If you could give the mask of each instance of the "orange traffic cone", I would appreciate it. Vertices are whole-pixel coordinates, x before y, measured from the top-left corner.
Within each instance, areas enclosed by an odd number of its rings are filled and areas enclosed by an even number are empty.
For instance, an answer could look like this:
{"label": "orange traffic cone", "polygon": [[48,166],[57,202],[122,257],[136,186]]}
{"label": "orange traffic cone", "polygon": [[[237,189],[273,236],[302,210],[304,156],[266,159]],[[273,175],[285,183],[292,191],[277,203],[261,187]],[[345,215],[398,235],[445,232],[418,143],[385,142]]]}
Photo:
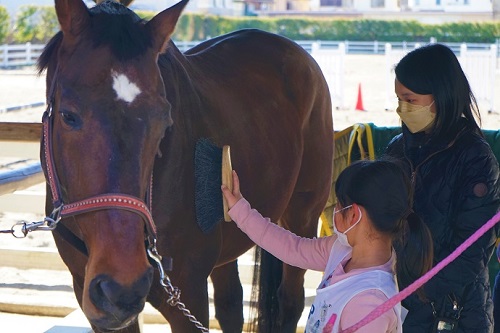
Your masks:
{"label": "orange traffic cone", "polygon": [[361,83],[359,83],[358,88],[358,92],[357,101],[356,105],[355,110],[364,111],[365,111],[364,106],[363,108],[362,94],[361,87]]}

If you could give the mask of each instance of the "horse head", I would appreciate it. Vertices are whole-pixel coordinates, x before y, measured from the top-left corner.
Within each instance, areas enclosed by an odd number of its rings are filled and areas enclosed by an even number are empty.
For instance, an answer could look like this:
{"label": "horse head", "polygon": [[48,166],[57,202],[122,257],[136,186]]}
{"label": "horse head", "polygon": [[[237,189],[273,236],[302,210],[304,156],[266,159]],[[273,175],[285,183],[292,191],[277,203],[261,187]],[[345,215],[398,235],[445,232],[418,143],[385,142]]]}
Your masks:
{"label": "horse head", "polygon": [[[127,6],[128,6],[134,1],[132,0],[114,0],[118,2],[119,2],[124,5]],[[106,0],[92,0],[97,4],[99,4],[105,1]]]}
{"label": "horse head", "polygon": [[[55,0],[55,7],[61,30],[50,42],[39,60],[40,69],[47,69],[47,98],[51,110],[46,116],[50,130],[46,134],[50,139],[50,145],[44,144],[51,154],[41,154],[48,182],[54,177],[57,189],[48,194],[48,207],[53,206],[54,196],[60,195],[62,206],[102,195],[115,194],[145,200],[149,187],[156,154],[164,133],[172,124],[170,109],[161,75],[157,65],[157,57],[163,50],[187,1],[185,0],[158,14],[147,23],[124,6],[114,1],[106,1],[90,9],[80,0]],[[81,300],[82,309],[93,326],[103,330],[118,330],[130,324],[142,310],[153,279],[153,269],[148,261],[145,244],[146,231],[144,217],[132,210],[108,207],[101,209],[82,210],[62,220],[85,244],[88,254]],[[55,177],[47,169],[47,159],[52,159]]]}

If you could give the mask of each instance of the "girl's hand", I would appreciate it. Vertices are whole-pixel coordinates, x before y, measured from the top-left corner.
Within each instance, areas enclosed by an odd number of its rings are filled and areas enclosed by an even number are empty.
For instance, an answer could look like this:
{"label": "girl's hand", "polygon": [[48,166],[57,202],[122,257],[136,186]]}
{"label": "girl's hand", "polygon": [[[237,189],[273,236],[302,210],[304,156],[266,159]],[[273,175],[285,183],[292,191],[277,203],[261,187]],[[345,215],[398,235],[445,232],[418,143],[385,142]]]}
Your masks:
{"label": "girl's hand", "polygon": [[237,173],[233,169],[232,173],[233,181],[233,191],[231,192],[229,188],[225,185],[223,184],[221,187],[222,191],[227,203],[229,209],[231,209],[242,197],[242,195],[240,191],[240,186],[239,179]]}

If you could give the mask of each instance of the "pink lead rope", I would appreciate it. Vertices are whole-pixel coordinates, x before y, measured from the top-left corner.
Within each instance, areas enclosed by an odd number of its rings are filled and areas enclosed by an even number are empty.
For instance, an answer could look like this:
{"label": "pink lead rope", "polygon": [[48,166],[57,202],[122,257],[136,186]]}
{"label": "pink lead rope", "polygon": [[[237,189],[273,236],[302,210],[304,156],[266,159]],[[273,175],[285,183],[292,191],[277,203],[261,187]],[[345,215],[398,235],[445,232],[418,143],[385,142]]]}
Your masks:
{"label": "pink lead rope", "polygon": [[403,300],[419,288],[438,273],[441,270],[460,255],[490,229],[500,221],[500,212],[499,212],[494,216],[485,224],[480,228],[447,257],[440,262],[428,272],[406,288],[377,307],[364,318],[356,324],[340,332],[342,333],[347,333],[354,332],[377,318]]}

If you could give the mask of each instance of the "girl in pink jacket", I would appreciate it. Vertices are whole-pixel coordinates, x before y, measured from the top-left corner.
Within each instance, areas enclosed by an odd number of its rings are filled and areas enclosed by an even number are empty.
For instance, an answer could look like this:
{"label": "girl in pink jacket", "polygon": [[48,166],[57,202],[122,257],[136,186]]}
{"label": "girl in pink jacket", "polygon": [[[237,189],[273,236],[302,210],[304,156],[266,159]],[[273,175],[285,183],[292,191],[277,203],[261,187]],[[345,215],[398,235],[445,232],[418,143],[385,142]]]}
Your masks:
{"label": "girl in pink jacket", "polygon": [[[229,214],[243,232],[259,246],[288,264],[305,269],[311,269],[324,272],[324,277],[317,290],[317,294],[311,308],[306,327],[306,333],[339,332],[357,323],[378,306],[398,292],[398,285],[403,288],[432,268],[432,242],[430,232],[410,207],[410,182],[400,167],[391,161],[378,160],[374,161],[359,161],[347,167],[338,177],[335,188],[338,202],[334,211],[333,221],[334,235],[327,237],[311,239],[300,237],[262,217],[241,195],[237,174],[233,171],[234,188],[232,192],[223,184],[222,191],[230,209]],[[398,305],[357,331],[369,333],[402,332],[402,308]]]}

